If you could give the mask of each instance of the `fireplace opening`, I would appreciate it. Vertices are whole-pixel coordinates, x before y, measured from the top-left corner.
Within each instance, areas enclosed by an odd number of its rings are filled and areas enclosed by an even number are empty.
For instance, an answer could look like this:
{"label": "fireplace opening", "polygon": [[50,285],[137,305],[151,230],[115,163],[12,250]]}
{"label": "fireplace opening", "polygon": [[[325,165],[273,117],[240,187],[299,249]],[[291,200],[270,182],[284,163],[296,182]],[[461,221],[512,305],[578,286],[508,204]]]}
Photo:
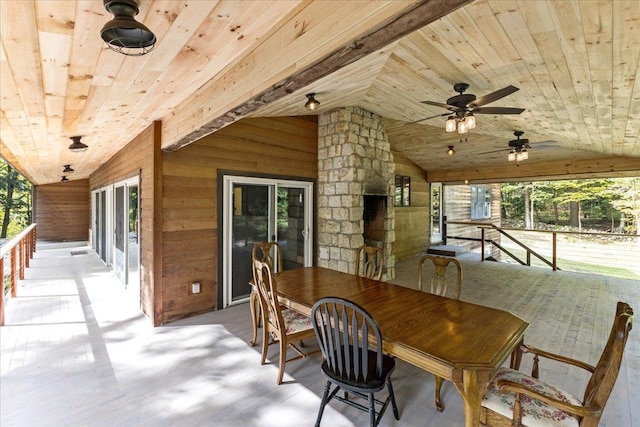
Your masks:
{"label": "fireplace opening", "polygon": [[363,235],[365,244],[373,246],[384,247],[384,232],[386,204],[387,196],[371,195],[364,195],[364,209],[363,214],[364,226]]}

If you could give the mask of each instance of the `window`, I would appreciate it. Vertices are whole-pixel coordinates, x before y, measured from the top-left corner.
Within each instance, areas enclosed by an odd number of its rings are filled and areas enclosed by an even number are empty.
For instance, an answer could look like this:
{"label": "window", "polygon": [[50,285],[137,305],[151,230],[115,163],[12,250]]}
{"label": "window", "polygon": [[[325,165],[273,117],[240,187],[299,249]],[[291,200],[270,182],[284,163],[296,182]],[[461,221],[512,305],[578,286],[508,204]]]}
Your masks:
{"label": "window", "polygon": [[491,218],[491,188],[489,187],[471,185],[471,219],[482,219]]}
{"label": "window", "polygon": [[399,207],[410,206],[410,177],[404,176],[396,175],[395,180],[395,199],[394,206]]}

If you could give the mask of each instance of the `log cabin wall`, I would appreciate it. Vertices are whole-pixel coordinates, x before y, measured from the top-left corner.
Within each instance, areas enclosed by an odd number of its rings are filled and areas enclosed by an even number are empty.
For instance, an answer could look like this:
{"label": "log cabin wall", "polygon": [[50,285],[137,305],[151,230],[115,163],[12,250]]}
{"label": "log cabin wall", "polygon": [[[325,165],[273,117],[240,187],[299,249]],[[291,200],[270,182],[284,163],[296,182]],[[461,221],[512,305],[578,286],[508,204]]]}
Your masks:
{"label": "log cabin wall", "polygon": [[[223,202],[218,199],[218,171],[230,171],[238,175],[276,175],[297,178],[317,179],[317,120],[315,116],[243,119],[199,140],[177,151],[163,154],[163,222],[162,235],[163,247],[162,270],[163,279],[162,300],[162,324],[216,309],[218,294],[218,263],[222,256],[218,252],[218,205]],[[189,291],[192,281],[201,282],[201,293],[193,294]]]}
{"label": "log cabin wall", "polygon": [[[447,222],[457,221],[462,222],[490,223],[501,226],[501,214],[500,210],[501,202],[501,195],[500,184],[480,184],[483,186],[491,189],[491,218],[479,219],[471,219],[471,185],[444,185],[444,196],[443,200],[444,208],[444,214],[447,218]],[[480,238],[481,234],[480,230],[476,227],[468,225],[447,224],[447,236],[454,236]],[[459,240],[454,240],[448,239],[447,244],[464,247],[470,250],[480,248],[480,243],[475,241]],[[489,230],[485,238],[500,242],[500,235],[498,232]],[[500,250],[491,246],[491,252],[494,257],[500,257]]]}
{"label": "log cabin wall", "polygon": [[398,152],[392,152],[394,158],[396,175],[409,176],[411,180],[411,186],[410,195],[412,204],[408,207],[395,207],[395,254],[396,260],[400,260],[424,253],[429,246],[430,232],[429,226],[430,220],[429,204],[430,200],[430,190],[425,171],[416,165]]}
{"label": "log cabin wall", "polygon": [[67,182],[34,186],[33,214],[34,222],[37,223],[37,240],[52,241],[88,241],[91,214],[90,205],[89,179],[71,180]]}
{"label": "log cabin wall", "polygon": [[154,193],[158,184],[156,176],[159,162],[153,160],[160,152],[160,122],[155,122],[146,129],[90,176],[90,184],[87,193],[124,180],[139,175],[140,233],[140,278],[141,293],[140,298],[142,311],[156,324],[157,315],[154,311],[155,288],[161,285],[160,276],[154,273],[154,260],[158,255],[155,245],[155,224],[162,219],[155,214],[157,210]]}

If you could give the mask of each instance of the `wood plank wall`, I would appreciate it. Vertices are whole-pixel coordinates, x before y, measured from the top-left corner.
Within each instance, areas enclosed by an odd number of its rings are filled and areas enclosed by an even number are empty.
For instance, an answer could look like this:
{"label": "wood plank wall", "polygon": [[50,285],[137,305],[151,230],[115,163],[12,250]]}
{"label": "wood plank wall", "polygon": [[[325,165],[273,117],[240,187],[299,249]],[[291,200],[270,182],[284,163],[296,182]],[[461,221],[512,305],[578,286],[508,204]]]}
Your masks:
{"label": "wood plank wall", "polygon": [[[178,151],[163,154],[163,220],[162,239],[164,243],[162,258],[163,285],[162,292],[162,322],[164,323],[216,309],[218,295],[218,261],[221,257],[218,253],[218,205],[223,202],[218,200],[218,170],[232,171],[236,174],[259,175],[277,175],[295,178],[317,178],[317,120],[315,116],[243,119]],[[190,294],[190,284],[194,281],[201,282],[201,294]]]}
{"label": "wood plank wall", "polygon": [[[480,184],[486,186],[490,186],[492,194],[491,218],[476,220],[471,220],[471,185],[444,185],[444,208],[447,221],[490,223],[501,226],[501,214],[500,210],[501,194],[499,184]],[[456,236],[480,238],[481,234],[480,230],[476,227],[465,225],[448,224],[447,227],[447,236]],[[479,242],[460,240],[448,240],[446,244],[464,247],[470,250],[481,247]],[[486,237],[494,240],[500,243],[500,234],[491,230]],[[496,257],[499,253],[499,250],[493,248],[492,252]]]}
{"label": "wood plank wall", "polygon": [[92,191],[138,175],[140,179],[139,195],[140,199],[140,234],[141,262],[140,266],[141,282],[141,307],[144,313],[155,322],[154,308],[154,276],[157,282],[160,278],[153,274],[155,253],[154,248],[155,207],[154,202],[154,189],[156,184],[154,177],[154,152],[159,152],[160,148],[159,133],[160,123],[156,122],[147,128],[97,170],[90,177],[90,190]]}
{"label": "wood plank wall", "polygon": [[37,240],[54,241],[88,241],[91,214],[90,205],[89,179],[82,180],[71,180],[65,183],[59,183],[35,186],[33,199],[34,220],[37,224]]}
{"label": "wood plank wall", "polygon": [[396,175],[409,176],[411,180],[411,207],[395,207],[395,255],[396,261],[411,257],[425,252],[428,247],[430,239],[429,219],[430,187],[427,181],[426,172],[398,152],[393,152]]}

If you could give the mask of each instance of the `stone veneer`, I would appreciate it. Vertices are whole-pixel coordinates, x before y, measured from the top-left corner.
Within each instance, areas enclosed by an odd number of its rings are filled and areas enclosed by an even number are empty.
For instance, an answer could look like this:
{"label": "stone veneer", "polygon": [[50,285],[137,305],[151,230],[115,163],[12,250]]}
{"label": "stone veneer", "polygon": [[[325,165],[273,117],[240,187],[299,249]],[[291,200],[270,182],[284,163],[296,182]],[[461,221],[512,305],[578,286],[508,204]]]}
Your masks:
{"label": "stone veneer", "polygon": [[394,247],[395,243],[394,216],[395,167],[388,140],[379,116],[357,107],[346,107],[327,112],[319,116],[318,181],[318,234],[319,256],[318,265],[340,271],[355,273],[356,250],[364,243],[364,221],[363,217],[364,203],[364,195],[386,196],[386,211],[384,217],[384,247],[386,272],[383,279],[391,279],[395,277],[395,266]]}

